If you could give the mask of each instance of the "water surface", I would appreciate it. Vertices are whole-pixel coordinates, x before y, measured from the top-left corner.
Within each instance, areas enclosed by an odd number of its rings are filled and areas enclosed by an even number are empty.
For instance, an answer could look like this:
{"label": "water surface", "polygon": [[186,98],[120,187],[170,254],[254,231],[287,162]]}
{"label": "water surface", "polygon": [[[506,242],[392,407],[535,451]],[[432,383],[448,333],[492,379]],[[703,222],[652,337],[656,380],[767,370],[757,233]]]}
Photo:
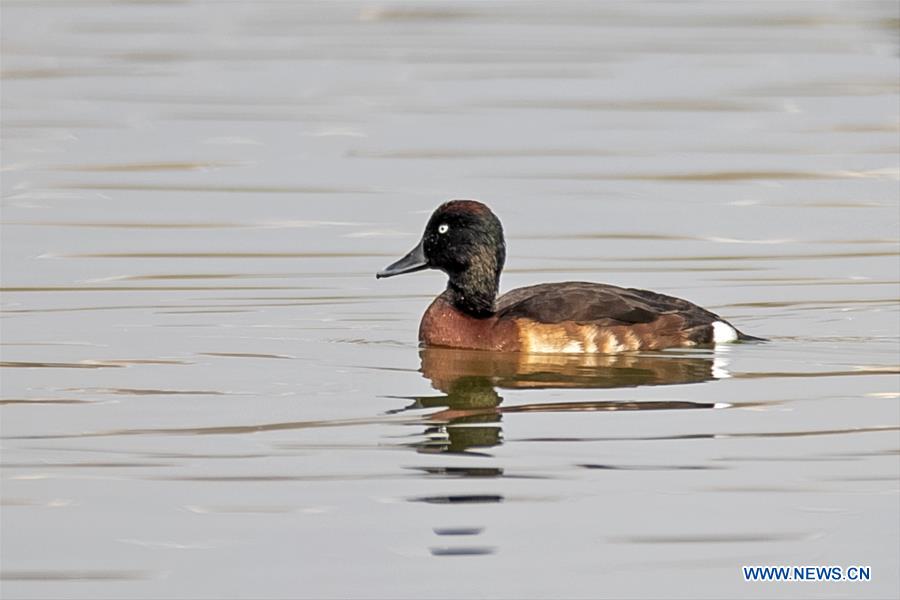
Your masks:
{"label": "water surface", "polygon": [[[705,3],[80,3],[13,2],[3,5],[2,176],[2,591],[8,598],[235,597],[896,597],[900,586],[900,410],[898,14],[895,2]],[[375,282],[374,273],[413,246],[432,208],[453,196],[481,198],[501,216],[509,241],[503,289],[545,281],[589,280],[654,289],[700,302],[770,344],[606,357],[498,355],[416,347],[417,319],[444,282],[437,272]],[[739,567],[750,565],[871,565],[869,583],[745,584]]]}

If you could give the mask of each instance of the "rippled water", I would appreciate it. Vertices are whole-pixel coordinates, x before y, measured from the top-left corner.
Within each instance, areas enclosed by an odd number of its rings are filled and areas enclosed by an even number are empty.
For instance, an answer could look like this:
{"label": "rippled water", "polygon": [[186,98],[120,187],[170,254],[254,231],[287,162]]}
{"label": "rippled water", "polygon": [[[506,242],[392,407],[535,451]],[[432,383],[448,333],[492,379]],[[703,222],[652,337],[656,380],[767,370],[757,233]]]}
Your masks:
{"label": "rippled water", "polygon": [[[4,597],[722,597],[897,597],[900,536],[900,411],[898,10],[896,3],[79,3],[16,2],[3,5],[2,406],[2,588]],[[502,355],[416,348],[417,319],[444,282],[435,272],[376,282],[373,273],[412,247],[433,207],[452,196],[486,200],[504,221],[510,254],[502,288],[574,278],[649,288],[693,299],[770,344],[606,357]],[[745,584],[739,567],[749,565],[871,565],[869,583]]]}

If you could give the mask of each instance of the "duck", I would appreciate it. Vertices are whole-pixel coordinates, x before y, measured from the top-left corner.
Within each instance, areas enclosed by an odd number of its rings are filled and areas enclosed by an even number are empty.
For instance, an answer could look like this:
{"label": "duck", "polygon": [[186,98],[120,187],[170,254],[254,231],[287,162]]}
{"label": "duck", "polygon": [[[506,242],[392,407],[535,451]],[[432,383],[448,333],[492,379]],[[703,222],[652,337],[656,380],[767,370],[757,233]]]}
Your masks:
{"label": "duck", "polygon": [[743,333],[722,317],[686,300],[652,291],[581,281],[545,283],[514,289],[499,296],[500,277],[506,258],[506,245],[501,222],[487,205],[475,200],[451,200],[440,205],[431,216],[419,243],[408,253],[376,274],[378,279],[430,269],[442,271],[448,276],[447,288],[433,300],[421,319],[417,338],[422,346],[506,352],[585,354],[614,354],[622,352],[651,351],[673,348],[709,347],[725,343],[766,341]]}

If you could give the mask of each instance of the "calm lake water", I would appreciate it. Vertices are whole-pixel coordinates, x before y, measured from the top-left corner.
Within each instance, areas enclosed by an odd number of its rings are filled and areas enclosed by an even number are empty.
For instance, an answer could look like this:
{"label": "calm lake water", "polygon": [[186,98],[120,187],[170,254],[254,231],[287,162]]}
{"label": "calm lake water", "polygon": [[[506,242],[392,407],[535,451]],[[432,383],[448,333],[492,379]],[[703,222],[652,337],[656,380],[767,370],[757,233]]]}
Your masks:
{"label": "calm lake water", "polygon": [[[399,3],[13,2],[3,5],[2,340],[2,593],[5,598],[296,597],[332,598],[897,597],[900,586],[900,278],[898,4],[891,2],[634,3]],[[419,315],[445,282],[437,272],[376,281],[373,274],[414,246],[431,209],[453,197],[479,198],[493,206],[507,230],[509,257],[502,288],[574,279],[648,288],[692,299],[771,343],[609,357],[526,356],[417,348]],[[744,583],[741,565],[867,565],[873,579],[866,583]]]}

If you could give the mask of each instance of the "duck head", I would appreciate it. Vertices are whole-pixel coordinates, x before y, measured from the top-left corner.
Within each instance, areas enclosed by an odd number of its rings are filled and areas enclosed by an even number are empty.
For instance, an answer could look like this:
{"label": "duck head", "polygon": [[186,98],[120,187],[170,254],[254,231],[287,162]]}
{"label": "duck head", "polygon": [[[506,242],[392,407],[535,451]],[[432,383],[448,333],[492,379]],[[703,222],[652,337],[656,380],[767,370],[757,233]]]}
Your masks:
{"label": "duck head", "polygon": [[499,288],[499,279],[505,260],[505,242],[500,221],[486,205],[472,200],[452,200],[438,207],[429,220],[419,244],[405,256],[376,274],[377,279],[428,269],[440,270],[448,275],[447,293],[453,305],[468,314],[479,318],[490,316],[494,311],[494,304]]}

